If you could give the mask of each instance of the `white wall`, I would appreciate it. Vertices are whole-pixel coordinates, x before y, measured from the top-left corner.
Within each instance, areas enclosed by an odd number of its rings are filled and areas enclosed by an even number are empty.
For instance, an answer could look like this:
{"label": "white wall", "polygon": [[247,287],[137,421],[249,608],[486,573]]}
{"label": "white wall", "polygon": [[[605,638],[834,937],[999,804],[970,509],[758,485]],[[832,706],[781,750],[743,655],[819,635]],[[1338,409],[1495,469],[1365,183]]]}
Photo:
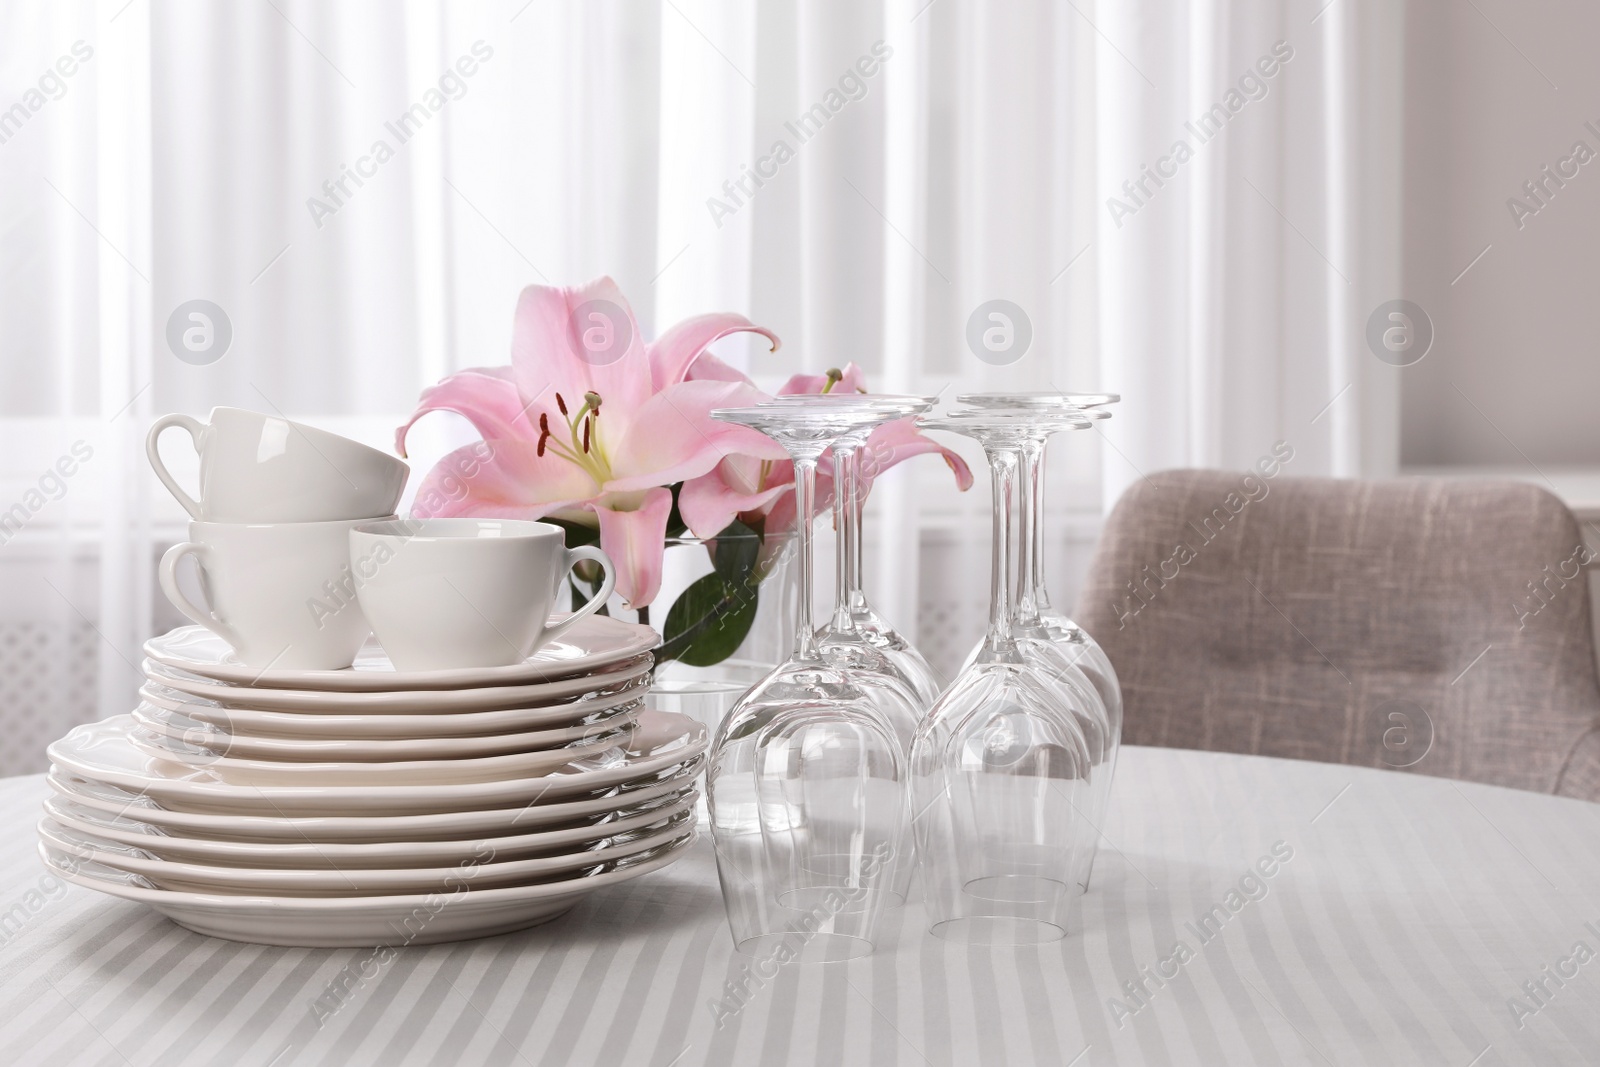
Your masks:
{"label": "white wall", "polygon": [[[1600,360],[1597,355],[1595,252],[1600,245],[1600,76],[1590,49],[1600,32],[1600,6],[1573,0],[1442,2],[1426,0],[1409,7],[1406,46],[1403,296],[1424,306],[1437,331],[1432,351],[1402,376],[1402,464],[1409,467],[1447,465],[1600,466],[1600,438],[1593,413],[1600,393]],[[1506,204],[1513,195],[1534,206],[1520,187],[1569,154],[1580,139],[1597,155],[1519,228]],[[1455,280],[1487,246],[1481,260]]]}

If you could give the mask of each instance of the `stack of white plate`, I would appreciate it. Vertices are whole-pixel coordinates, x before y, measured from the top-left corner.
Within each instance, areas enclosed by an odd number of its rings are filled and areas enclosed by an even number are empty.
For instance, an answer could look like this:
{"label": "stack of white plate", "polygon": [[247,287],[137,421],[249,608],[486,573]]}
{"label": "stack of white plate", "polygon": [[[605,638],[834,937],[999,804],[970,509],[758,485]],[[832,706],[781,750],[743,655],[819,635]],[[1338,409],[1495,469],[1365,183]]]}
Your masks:
{"label": "stack of white plate", "polygon": [[678,859],[694,837],[697,777],[707,744],[705,728],[684,716],[644,709],[655,631],[605,617],[591,617],[520,665],[424,673],[395,671],[376,644],[369,644],[352,668],[338,671],[260,670],[240,666],[222,640],[200,627],[184,627],[146,643],[142,702],[132,713],[79,727],[49,747],[51,796],[39,829],[44,860],[68,881],[148,904],[188,928],[218,937],[280,945],[343,946],[422,944],[507,932],[554,918],[594,891],[659,869]]}

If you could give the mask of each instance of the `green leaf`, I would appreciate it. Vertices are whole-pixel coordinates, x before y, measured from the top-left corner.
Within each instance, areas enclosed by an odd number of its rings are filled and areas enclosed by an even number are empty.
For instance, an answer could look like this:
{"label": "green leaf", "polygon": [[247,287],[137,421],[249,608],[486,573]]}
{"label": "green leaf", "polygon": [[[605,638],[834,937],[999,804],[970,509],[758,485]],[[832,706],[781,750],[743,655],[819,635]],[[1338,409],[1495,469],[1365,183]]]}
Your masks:
{"label": "green leaf", "polygon": [[754,622],[758,604],[758,586],[740,581],[731,582],[716,572],[700,578],[686,588],[669,610],[663,628],[664,643],[656,652],[657,661],[675,659],[692,666],[712,666],[728,658],[747,636]]}
{"label": "green leaf", "polygon": [[710,544],[712,563],[716,572],[732,583],[741,584],[746,582],[755,565],[760,553],[761,541],[754,531],[735,518]]}

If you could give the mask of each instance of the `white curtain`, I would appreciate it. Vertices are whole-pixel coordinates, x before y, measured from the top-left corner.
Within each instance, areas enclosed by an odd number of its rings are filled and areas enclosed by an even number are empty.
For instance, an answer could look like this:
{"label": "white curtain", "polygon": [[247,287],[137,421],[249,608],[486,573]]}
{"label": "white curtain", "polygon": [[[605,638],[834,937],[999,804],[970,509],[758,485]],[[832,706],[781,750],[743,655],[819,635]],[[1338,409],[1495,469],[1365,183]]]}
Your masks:
{"label": "white curtain", "polygon": [[[93,452],[0,546],[0,708],[10,740],[0,771],[40,769],[42,745],[77,721],[126,710],[134,696],[141,640],[176,620],[149,580],[160,548],[183,535],[182,515],[147,473],[141,437],[153,414],[228,404],[283,412],[384,446],[422,386],[459,367],[505,362],[515,295],[523,285],[616,277],[649,335],[689,313],[740,310],[784,337],[778,354],[733,338],[718,350],[763,382],[856,360],[876,387],[953,395],[972,388],[1115,389],[1126,397],[1113,422],[1058,446],[1052,466],[1057,599],[1069,603],[1100,512],[1139,473],[1176,465],[1248,465],[1282,439],[1296,447],[1292,473],[1384,473],[1395,466],[1395,382],[1362,348],[1363,310],[1395,295],[1400,14],[1373,0],[1263,4],[937,0],[687,0],[179,3],[174,0],[37,1],[0,7],[0,513],[82,440]],[[988,492],[958,496],[943,465],[925,459],[889,475],[872,502],[870,580],[881,608],[931,649],[962,652],[980,624]],[[223,309],[232,341],[214,362],[180,361],[167,341],[168,318],[195,299]],[[1018,359],[980,359],[966,340],[973,312],[995,299],[1020,307],[1033,341]],[[1186,131],[1282,41],[1293,51],[1206,143]],[[1128,215],[1107,205],[1187,136],[1195,153]],[[464,432],[437,415],[414,442],[420,467]],[[93,54],[68,76],[46,77],[80,40]]]}
{"label": "white curtain", "polygon": [[1101,210],[1096,238],[1101,270],[1101,377],[1124,391],[1130,401],[1105,428],[1102,493],[1107,506],[1141,473],[1174,466],[1247,467],[1282,440],[1296,450],[1289,473],[1350,476],[1393,474],[1398,458],[1398,377],[1365,348],[1362,326],[1372,306],[1399,297],[1400,85],[1403,6],[1339,2],[1325,6],[1195,0],[1178,19],[1161,3],[1101,4],[1096,86]]}

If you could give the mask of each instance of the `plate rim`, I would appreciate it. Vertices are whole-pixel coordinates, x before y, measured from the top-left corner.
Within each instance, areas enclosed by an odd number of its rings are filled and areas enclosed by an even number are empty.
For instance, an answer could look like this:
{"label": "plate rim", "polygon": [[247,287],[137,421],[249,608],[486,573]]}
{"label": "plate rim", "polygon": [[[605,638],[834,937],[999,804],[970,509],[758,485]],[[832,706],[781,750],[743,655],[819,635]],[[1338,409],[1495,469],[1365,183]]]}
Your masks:
{"label": "plate rim", "polygon": [[[270,842],[229,840],[168,834],[154,834],[117,827],[103,827],[82,818],[70,808],[72,797],[46,797],[44,815],[81,833],[99,835],[115,843],[148,849],[133,839],[163,843],[178,841],[184,847],[195,846],[196,851],[216,847],[218,857],[232,853],[235,857],[268,859],[290,847],[324,854],[331,845],[338,856],[353,845],[364,849],[372,856],[395,849],[440,846],[464,847],[484,843],[510,849],[539,850],[545,838],[562,838],[550,848],[563,848],[649,827],[654,822],[680,813],[701,796],[698,784],[691,782],[656,799],[663,803],[612,822],[594,822],[578,826],[566,826],[517,834],[470,835],[465,837],[427,840],[387,840],[355,842],[306,840]],[[299,869],[337,869],[330,861],[329,868],[295,868]],[[600,812],[596,819],[611,812]]]}
{"label": "plate rim", "polygon": [[[228,703],[230,693],[240,695],[232,700],[255,710],[309,714],[330,713],[425,714],[430,712],[400,710],[394,704],[421,704],[441,708],[456,706],[461,710],[522,710],[520,705],[541,700],[540,690],[560,686],[571,688],[571,693],[555,698],[552,707],[614,685],[633,682],[654,670],[653,656],[643,654],[608,670],[544,681],[457,689],[410,689],[354,691],[246,687],[198,676],[191,679],[165,672],[178,669],[147,659],[140,666],[145,678],[188,695]],[[262,707],[259,701],[278,702],[278,707]],[[588,683],[589,688],[575,687],[580,683]]]}
{"label": "plate rim", "polygon": [[[517,769],[519,760],[542,766],[551,762],[554,770],[573,761],[555,762],[558,754],[571,751],[576,742],[552,748],[484,755],[421,759],[378,761],[326,760],[292,761],[220,755],[207,762],[189,762],[175,755],[169,757],[160,753],[174,746],[150,741],[150,736],[165,742],[176,741],[168,735],[152,731],[133,718],[134,727],[128,733],[128,742],[148,756],[195,769],[218,767],[223,771],[255,775],[267,775],[286,767],[285,776],[304,776],[303,785],[320,784],[310,780],[319,775],[368,774],[375,780],[369,784],[385,784],[382,777],[443,772],[452,766],[462,766],[467,769],[504,771],[530,777],[541,777],[548,772],[530,768]],[[602,757],[627,742],[637,721],[635,717],[624,725],[607,725],[590,740],[579,759]],[[411,783],[397,781],[389,784],[449,784],[421,780]]]}
{"label": "plate rim", "polygon": [[[398,719],[394,726],[425,719],[434,720],[426,729],[435,730],[445,723],[466,721],[476,716],[501,716],[494,728],[464,733],[437,734],[442,737],[469,737],[534,731],[522,729],[506,730],[500,724],[520,714],[560,715],[552,721],[560,725],[585,716],[565,714],[581,710],[588,714],[610,711],[630,701],[643,700],[648,696],[649,684],[645,673],[628,681],[618,692],[600,696],[586,694],[545,705],[430,712],[316,712],[228,707],[210,699],[174,689],[175,693],[192,699],[183,701],[144,692],[151,685],[171,688],[155,678],[147,677],[139,692],[140,703],[167,712],[207,721],[189,709],[230,718],[242,712],[249,719],[267,715],[264,725],[289,729],[294,724],[314,724],[358,730],[376,719]],[[286,740],[338,739],[355,740],[363,738],[332,738],[320,733],[282,735],[264,735]],[[540,729],[564,728],[559,725]]]}
{"label": "plate rim", "polygon": [[[557,867],[553,873],[562,873],[599,865],[669,844],[694,826],[682,816],[693,813],[693,801],[678,801],[671,812],[659,815],[655,822],[667,823],[651,834],[615,847],[628,850],[609,857],[582,847],[511,859],[470,864],[464,860],[450,866],[341,868],[252,867],[155,857],[123,857],[104,847],[106,841],[91,841],[82,847],[91,854],[81,857],[111,868],[148,878],[163,877],[152,873],[151,867],[171,866],[174,877],[212,879],[224,883],[229,875],[237,875],[240,881],[260,873],[307,875],[323,881],[346,874],[393,876],[403,874],[437,881],[441,888],[447,879],[467,867],[485,870],[498,866],[535,864],[552,860],[566,860],[570,865]],[[61,827],[53,815],[45,815],[36,826],[36,833],[57,851],[76,856],[75,846],[66,841],[46,823],[57,823],[57,828],[77,833],[72,827]],[[536,866],[515,877],[536,876],[541,872]],[[605,836],[577,844],[593,845]],[[386,895],[372,892],[355,895]],[[572,862],[592,858],[590,863]],[[286,886],[294,882],[285,878]]]}
{"label": "plate rim", "polygon": [[[441,825],[452,819],[471,819],[527,810],[527,805],[507,806],[459,811],[387,815],[247,815],[212,812],[192,812],[158,806],[154,809],[173,826],[193,832],[225,832],[222,826],[253,828],[273,827],[282,831],[276,836],[244,838],[243,843],[305,842],[305,831],[330,832],[410,833],[397,820],[428,820]],[[655,799],[693,783],[703,769],[704,754],[686,761],[667,778],[645,785],[608,786],[606,794],[540,806],[545,813],[565,805],[589,805],[616,801],[627,796],[631,788],[635,794],[652,793],[647,799]],[[87,796],[72,789],[69,774],[56,769],[45,775],[47,785],[58,794],[93,806],[112,803],[99,797]],[[560,813],[557,817],[583,818],[618,809],[601,807],[577,813]],[[382,843],[382,837],[335,838],[334,843],[345,844]],[[450,831],[451,834],[471,836],[481,830]],[[292,824],[313,821],[318,826],[300,827]],[[152,809],[141,805],[136,810],[144,814]],[[240,838],[220,838],[225,841],[241,842]],[[427,840],[449,840],[461,837],[446,837]],[[636,794],[632,800],[644,802]]]}
{"label": "plate rim", "polygon": [[[64,766],[84,778],[119,786],[118,777],[143,783],[132,790],[161,800],[161,793],[215,801],[251,798],[271,804],[275,800],[297,804],[321,797],[325,804],[348,803],[359,793],[369,802],[411,799],[420,791],[441,795],[437,803],[450,805],[444,811],[461,811],[453,805],[479,803],[483,794],[494,797],[515,786],[528,786],[531,780],[547,784],[534,798],[549,795],[553,800],[576,793],[592,792],[628,782],[629,777],[615,778],[617,772],[630,772],[642,777],[655,774],[703,753],[709,744],[709,734],[704,725],[681,713],[653,712],[683,719],[691,725],[686,736],[701,732],[701,742],[689,744],[682,752],[673,751],[642,756],[636,764],[623,764],[570,775],[548,774],[532,780],[515,779],[451,784],[334,786],[305,784],[290,786],[249,785],[211,782],[202,783],[119,770],[90,770],[80,756],[62,751],[61,746],[77,731],[122,719],[131,724],[131,715],[114,716],[77,727],[47,747],[46,754],[52,763]],[[493,807],[507,807],[518,801],[513,799],[501,802],[488,801]],[[428,811],[395,814],[434,814]],[[214,811],[210,814],[240,814]],[[535,801],[522,800],[524,807]],[[559,787],[551,794],[550,784]]]}
{"label": "plate rim", "polygon": [[[51,862],[42,839],[35,844],[48,869],[57,876],[102,893],[159,907],[162,902],[176,904],[210,913],[236,913],[246,908],[311,916],[338,913],[359,914],[422,907],[444,894],[391,894],[325,898],[260,895],[232,895],[156,889],[109,882],[64,869]],[[691,826],[680,838],[663,846],[666,851],[651,860],[583,878],[474,890],[468,888],[446,897],[447,901],[458,896],[483,908],[521,902],[531,903],[580,896],[657,871],[677,860],[700,839],[698,829]],[[564,892],[539,892],[566,888]]]}
{"label": "plate rim", "polygon": [[[523,682],[550,681],[590,673],[606,665],[625,661],[655,648],[661,641],[660,634],[648,626],[607,616],[591,615],[580,621],[578,626],[623,627],[632,637],[610,652],[588,653],[570,661],[536,663],[537,652],[520,663],[489,668],[456,668],[428,671],[274,668],[255,668],[240,664],[190,661],[162,649],[178,635],[207,637],[219,642],[223,639],[198,624],[183,625],[146,640],[142,646],[143,655],[156,662],[222,682],[253,688],[346,692],[479,688]],[[381,649],[374,636],[362,645],[375,644]]]}
{"label": "plate rim", "polygon": [[[401,736],[341,737],[305,736],[284,736],[226,729],[205,719],[193,719],[214,728],[227,749],[222,755],[229,758],[275,759],[279,762],[331,762],[327,759],[285,759],[281,756],[236,756],[230,750],[237,744],[266,751],[300,750],[322,755],[331,746],[343,746],[352,750],[380,749],[391,745],[413,743],[419,746],[445,742],[449,748],[468,749],[468,745],[457,742],[482,743],[498,739],[504,744],[517,744],[522,751],[547,751],[561,748],[566,742],[579,740],[594,726],[558,725],[540,729],[439,736],[430,732]],[[181,728],[165,720],[165,716],[188,716],[184,713],[142,702],[130,713],[141,729],[180,740],[182,735],[172,732]],[[619,729],[636,720],[643,707],[643,695],[635,698],[636,707],[618,706],[599,709],[594,714],[605,714],[603,722]],[[373,759],[345,755],[338,762],[407,762],[399,759]],[[550,744],[541,743],[539,735],[574,735]],[[461,755],[433,758],[478,758],[471,751],[464,751]]]}

